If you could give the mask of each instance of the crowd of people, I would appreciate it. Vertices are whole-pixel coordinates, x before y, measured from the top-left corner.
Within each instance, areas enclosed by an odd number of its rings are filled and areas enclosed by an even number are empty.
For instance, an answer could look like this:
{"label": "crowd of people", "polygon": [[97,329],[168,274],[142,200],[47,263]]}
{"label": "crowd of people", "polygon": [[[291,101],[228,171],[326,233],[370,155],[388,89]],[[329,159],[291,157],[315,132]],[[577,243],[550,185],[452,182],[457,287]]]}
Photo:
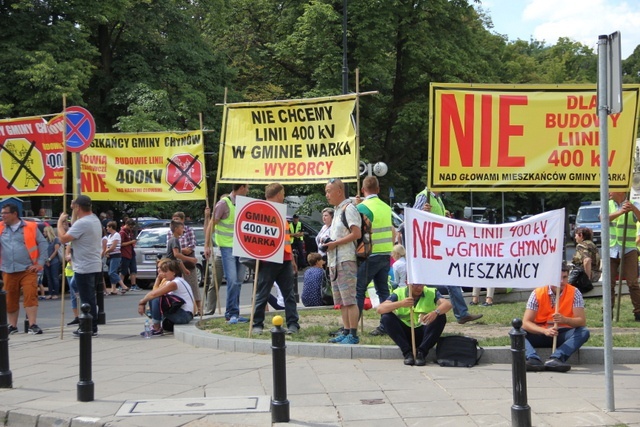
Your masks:
{"label": "crowd of people", "polygon": [[[368,292],[375,292],[380,324],[369,333],[374,336],[388,334],[400,349],[407,365],[423,365],[427,354],[436,344],[446,325],[446,313],[452,309],[458,323],[463,324],[481,319],[483,314],[470,314],[460,286],[448,286],[437,289],[407,281],[406,253],[401,238],[391,223],[391,207],[378,197],[379,185],[377,178],[370,176],[363,180],[362,195],[353,202],[347,195],[344,182],[333,178],[325,185],[325,195],[329,206],[322,211],[323,227],[317,235],[318,250],[302,258],[304,252],[294,250],[303,237],[298,216],[286,225],[282,263],[260,261],[251,332],[262,335],[268,301],[274,307],[285,311],[287,334],[296,334],[300,329],[294,283],[296,275],[307,263],[301,300],[304,306],[326,305],[325,293],[329,290],[334,304],[340,311],[341,328],[328,342],[353,345],[359,343],[358,327]],[[29,334],[41,334],[37,318],[40,277],[45,276],[48,287],[47,299],[59,299],[61,291],[59,277],[63,271],[69,283],[74,318],[68,325],[78,325],[78,301],[89,303],[93,318],[92,333],[98,333],[96,291],[112,295],[136,289],[135,221],[127,219],[120,230],[110,214],[94,215],[90,197],[80,195],[71,202],[71,214],[60,214],[56,234],[50,225],[40,231],[35,223],[20,219],[17,205],[3,204],[0,226],[0,267],[6,292],[9,335],[16,333],[21,293],[29,324]],[[590,229],[582,227],[575,230],[576,252],[570,265],[563,266],[560,283],[542,286],[531,293],[523,316],[523,329],[527,331],[526,344],[527,369],[531,371],[547,370],[565,372],[570,369],[567,359],[589,339],[583,296],[600,277],[601,259]],[[158,276],[153,290],[140,299],[138,312],[152,319],[152,336],[172,330],[174,324],[188,323],[198,314],[202,303],[196,277],[195,236],[185,222],[184,212],[175,212],[171,221],[166,254],[158,264]],[[212,240],[220,247],[227,288],[225,319],[230,324],[245,323],[250,320],[240,315],[239,296],[245,265],[232,253],[236,197],[248,194],[248,184],[238,184],[215,205],[206,229],[205,256],[211,256]],[[640,243],[640,208],[627,200],[624,193],[611,192],[609,204],[611,272],[617,272],[620,265],[630,293],[635,321],[640,321],[640,294],[636,245]],[[438,215],[449,215],[440,194],[426,189],[416,196],[414,207]],[[363,217],[371,224],[371,255],[358,261],[355,243],[362,237]],[[264,188],[266,201],[284,203],[285,189],[280,183],[271,183]],[[559,345],[546,362],[542,362],[535,347],[550,347],[553,341]],[[494,289],[488,287],[484,306],[493,306]],[[417,353],[410,351],[411,331],[416,333]],[[479,289],[474,289],[470,305],[479,305]],[[616,274],[611,274],[611,289],[615,297]],[[215,308],[207,294],[207,315]],[[130,287],[124,284],[124,276],[129,276]],[[277,289],[278,299],[272,295],[272,289]]]}

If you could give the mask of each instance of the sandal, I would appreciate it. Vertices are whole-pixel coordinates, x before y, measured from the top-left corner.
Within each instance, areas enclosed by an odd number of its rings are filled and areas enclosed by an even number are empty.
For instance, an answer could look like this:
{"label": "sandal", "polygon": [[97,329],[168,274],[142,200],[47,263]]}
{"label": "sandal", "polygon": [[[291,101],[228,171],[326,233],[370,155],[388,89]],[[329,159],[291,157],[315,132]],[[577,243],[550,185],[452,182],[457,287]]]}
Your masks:
{"label": "sandal", "polygon": [[485,302],[481,304],[482,306],[486,307],[493,306],[493,303],[490,303],[485,301]]}
{"label": "sandal", "polygon": [[479,304],[478,301],[472,301],[468,304],[474,306]]}

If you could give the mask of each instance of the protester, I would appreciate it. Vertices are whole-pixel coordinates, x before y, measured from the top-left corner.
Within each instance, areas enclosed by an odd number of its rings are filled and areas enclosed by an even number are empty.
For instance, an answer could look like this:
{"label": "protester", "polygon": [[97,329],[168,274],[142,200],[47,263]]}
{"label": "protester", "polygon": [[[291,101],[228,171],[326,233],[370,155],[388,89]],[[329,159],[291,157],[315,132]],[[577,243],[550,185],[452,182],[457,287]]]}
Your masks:
{"label": "protester", "polygon": [[110,292],[113,295],[117,295],[116,286],[119,286],[121,294],[125,293],[130,290],[124,283],[119,273],[121,261],[121,237],[117,229],[117,225],[116,221],[109,221],[106,228],[107,234],[107,246],[103,255],[106,259],[109,270]]}
{"label": "protester", "polygon": [[[338,179],[332,179],[325,185],[325,194],[328,202],[334,206],[334,217],[331,227],[330,240],[324,244],[327,253],[334,303],[340,307],[343,326],[342,333],[328,341],[332,343],[349,344],[358,344],[360,340],[357,334],[358,321],[360,313],[357,298],[357,268],[355,246],[354,242],[361,236],[361,220],[359,212],[346,196],[344,184]],[[344,213],[348,227],[344,225],[342,219]]]}
{"label": "protester", "polygon": [[[389,298],[378,306],[377,312],[382,315],[381,320],[387,333],[401,350],[404,358],[404,364],[422,366],[426,365],[426,357],[430,349],[435,346],[443,331],[446,324],[446,314],[451,308],[451,303],[440,294],[436,289],[427,287],[421,284],[409,284],[408,286],[400,287],[393,291]],[[414,358],[412,346],[411,310],[413,306],[413,322],[416,347],[416,357]]]}
{"label": "protester", "polygon": [[46,278],[49,294],[47,298],[48,299],[58,300],[61,288],[60,277],[62,268],[62,264],[59,255],[59,251],[61,244],[50,224],[44,228],[44,236],[48,241],[47,257],[44,268],[44,274]]}
{"label": "protester", "polygon": [[[75,220],[67,231],[68,214],[62,213],[58,219],[57,230],[61,243],[66,244],[72,242],[71,255],[74,277],[81,301],[89,304],[91,308],[93,337],[98,335],[98,314],[96,298],[96,287],[101,283],[102,269],[101,255],[102,251],[101,239],[102,235],[102,228],[99,218],[93,214],[91,199],[85,195],[80,195],[71,204],[72,214]],[[74,331],[74,335],[79,337],[80,329]]]}
{"label": "protester", "polygon": [[[364,307],[365,293],[370,282],[373,282],[375,289],[380,301],[386,300],[389,296],[388,276],[391,265],[390,260],[395,233],[392,223],[392,212],[391,207],[379,198],[378,194],[380,189],[378,179],[374,176],[368,176],[364,179],[361,191],[365,197],[357,206],[358,211],[370,220],[372,228],[371,233],[372,251],[368,258],[359,264],[357,275],[357,297],[358,307],[361,315]],[[385,335],[382,323],[369,333],[375,336]]]}
{"label": "protester", "polygon": [[325,262],[319,253],[312,252],[307,257],[309,268],[306,269],[304,274],[303,287],[301,298],[302,303],[306,307],[323,306],[322,294],[323,286],[326,280],[326,275],[324,267]]}
{"label": "protester", "polygon": [[133,291],[139,291],[142,289],[137,284],[137,265],[135,251],[135,246],[137,242],[135,231],[136,225],[136,221],[130,218],[125,220],[123,225],[120,230],[121,242],[121,257],[120,274],[123,282],[127,275],[129,277],[130,289]]}
{"label": "protester", "polygon": [[38,299],[38,273],[42,271],[47,257],[48,242],[39,230],[35,222],[22,220],[19,215],[18,207],[14,204],[8,203],[1,207],[2,222],[0,222],[0,268],[2,272],[3,284],[6,295],[8,330],[9,336],[18,332],[17,324],[19,313],[19,303],[21,291],[23,296],[23,306],[27,316],[29,325],[28,334],[43,334],[37,323]]}
{"label": "protester", "polygon": [[304,250],[304,233],[302,230],[302,225],[297,214],[292,215],[292,221],[289,225],[290,239],[292,249],[294,254],[297,254],[296,264],[301,271],[306,265]]}
{"label": "protester", "polygon": [[330,238],[330,234],[331,224],[333,220],[334,212],[334,208],[324,208],[322,211],[322,218],[323,226],[316,236],[316,243],[318,247],[318,252],[323,258],[326,263],[327,257],[326,251],[322,250],[323,243],[326,239]]}
{"label": "protester", "polygon": [[[557,285],[550,285],[539,287],[532,292],[528,300],[523,318],[523,328],[527,333],[525,337],[525,345],[526,367],[527,371],[541,371],[545,370],[561,372],[568,372],[572,366],[565,361],[574,353],[589,339],[590,333],[586,326],[586,319],[583,296],[578,289],[568,284],[569,266],[563,265],[561,273],[561,283]],[[552,347],[554,338],[556,337],[558,347],[543,364],[534,347]],[[560,286],[560,295],[559,302],[556,301],[557,290]]]}
{"label": "protester", "polygon": [[[230,195],[224,197],[215,205],[213,216],[209,222],[205,234],[205,256],[209,259],[212,251],[211,244],[211,235],[215,232],[215,243],[220,249],[224,274],[227,284],[227,296],[225,312],[225,319],[231,324],[248,322],[248,319],[239,315],[239,301],[241,286],[244,279],[245,267],[240,261],[238,257],[232,255],[235,218],[235,205],[237,196],[246,196],[250,187],[246,184],[234,184]],[[214,307],[208,307],[208,312],[213,311]]]}
{"label": "protester", "polygon": [[[290,229],[287,224],[286,231],[283,259],[282,263],[266,261],[259,261],[257,291],[255,299],[255,308],[253,317],[252,334],[262,334],[264,326],[265,308],[273,285],[276,281],[284,298],[286,328],[286,334],[296,334],[300,329],[294,285],[294,274],[298,271],[293,255],[289,237]],[[265,197],[267,201],[278,203],[284,203],[285,193],[284,187],[278,183],[273,183],[266,186],[265,191]]]}
{"label": "protester", "polygon": [[[187,324],[193,319],[194,303],[194,297],[192,293],[190,285],[181,277],[182,269],[179,261],[166,258],[159,262],[158,270],[158,274],[153,290],[148,293],[139,301],[138,308],[139,315],[145,315],[148,302],[152,321],[152,326],[151,335],[156,336],[163,335],[164,331],[172,332],[174,324]],[[177,295],[184,301],[183,305],[173,312],[168,312],[162,303],[162,296],[167,294]],[[146,330],[141,333],[143,337]]]}
{"label": "protester", "polygon": [[[634,320],[640,322],[640,287],[638,283],[638,253],[636,247],[636,222],[640,220],[640,210],[637,202],[632,203],[626,199],[626,192],[610,192],[609,209],[610,250],[611,304],[615,306],[617,277],[620,265],[623,264],[621,275],[626,281],[633,308]],[[624,243],[624,253],[621,252]]]}
{"label": "protester", "polygon": [[394,261],[392,268],[393,275],[392,284],[393,289],[407,286],[406,256],[406,252],[404,246],[398,244],[393,247],[391,255]]}
{"label": "protester", "polygon": [[585,227],[578,227],[575,232],[576,251],[571,261],[572,267],[569,276],[569,283],[579,289],[583,294],[592,290],[593,286],[592,282],[599,280],[601,269],[600,264],[601,258],[599,254],[599,250],[592,240],[592,229]]}
{"label": "protester", "polygon": [[[196,306],[196,312],[199,312],[201,301],[198,276],[197,271],[197,255],[195,251],[197,244],[194,230],[192,228],[185,224],[183,233],[179,238],[180,246],[180,250],[182,254],[188,257],[193,258],[194,262],[185,262],[185,266],[190,273],[183,278],[188,282],[191,287],[192,292],[195,298]],[[185,216],[184,212],[178,211],[173,214],[172,219],[173,220],[185,223]],[[169,230],[167,237],[168,242],[172,236]]]}

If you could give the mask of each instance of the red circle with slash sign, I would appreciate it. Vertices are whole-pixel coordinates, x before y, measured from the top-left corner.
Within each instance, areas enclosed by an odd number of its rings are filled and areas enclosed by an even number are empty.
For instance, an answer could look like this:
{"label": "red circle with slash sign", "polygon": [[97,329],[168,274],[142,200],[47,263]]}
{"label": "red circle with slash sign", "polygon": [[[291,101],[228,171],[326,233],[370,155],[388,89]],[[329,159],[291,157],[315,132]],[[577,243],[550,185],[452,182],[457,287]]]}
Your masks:
{"label": "red circle with slash sign", "polygon": [[277,209],[268,202],[258,200],[251,202],[246,205],[236,214],[235,227],[235,231],[239,244],[248,255],[259,260],[267,259],[278,253],[282,248],[285,236],[285,225]]}

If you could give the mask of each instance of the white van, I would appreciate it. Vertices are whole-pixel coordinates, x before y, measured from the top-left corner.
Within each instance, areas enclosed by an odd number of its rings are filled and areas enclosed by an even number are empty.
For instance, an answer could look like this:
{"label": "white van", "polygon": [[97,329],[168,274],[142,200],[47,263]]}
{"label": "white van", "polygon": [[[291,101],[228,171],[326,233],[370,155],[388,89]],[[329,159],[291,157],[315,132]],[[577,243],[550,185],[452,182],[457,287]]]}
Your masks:
{"label": "white van", "polygon": [[601,233],[600,210],[600,201],[590,201],[588,202],[582,202],[582,204],[578,210],[575,222],[575,228],[584,227],[590,228],[593,232],[593,243],[601,243]]}

